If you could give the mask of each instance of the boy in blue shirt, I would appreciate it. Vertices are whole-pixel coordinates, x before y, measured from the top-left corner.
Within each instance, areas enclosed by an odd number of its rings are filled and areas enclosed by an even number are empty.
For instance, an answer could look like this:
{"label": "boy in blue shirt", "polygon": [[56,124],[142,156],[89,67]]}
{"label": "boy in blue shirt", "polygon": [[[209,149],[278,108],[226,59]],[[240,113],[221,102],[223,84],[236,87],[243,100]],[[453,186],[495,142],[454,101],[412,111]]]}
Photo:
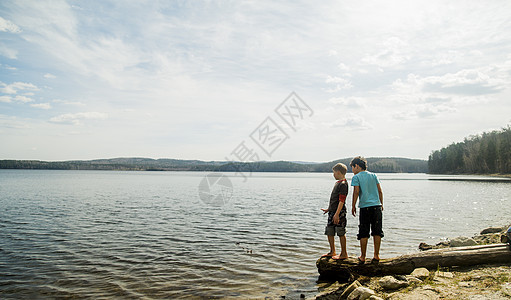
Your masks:
{"label": "boy in blue shirt", "polygon": [[367,171],[367,161],[364,157],[358,156],[353,159],[350,164],[354,174],[350,185],[354,186],[352,205],[352,214],[356,217],[356,207],[357,199],[360,198],[359,206],[360,210],[359,221],[359,232],[356,239],[360,240],[361,251],[361,255],[358,259],[360,263],[364,263],[365,261],[370,228],[374,243],[374,256],[372,260],[373,263],[378,263],[380,258],[379,253],[381,243],[381,239],[384,235],[382,229],[383,194],[379,180],[376,174]]}

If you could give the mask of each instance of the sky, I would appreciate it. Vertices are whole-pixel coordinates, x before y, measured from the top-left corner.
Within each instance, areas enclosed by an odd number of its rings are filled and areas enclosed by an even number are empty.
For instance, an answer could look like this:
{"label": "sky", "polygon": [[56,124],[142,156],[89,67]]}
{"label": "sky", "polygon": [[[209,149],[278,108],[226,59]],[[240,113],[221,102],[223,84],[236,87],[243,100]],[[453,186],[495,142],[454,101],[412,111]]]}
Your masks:
{"label": "sky", "polygon": [[506,0],[486,1],[137,1],[37,1],[0,1],[0,159],[71,160],[123,157],[136,157],[239,161],[278,160],[323,162],[359,155],[368,157],[385,156],[427,159],[431,152],[475,134],[499,129],[511,125],[511,2]]}

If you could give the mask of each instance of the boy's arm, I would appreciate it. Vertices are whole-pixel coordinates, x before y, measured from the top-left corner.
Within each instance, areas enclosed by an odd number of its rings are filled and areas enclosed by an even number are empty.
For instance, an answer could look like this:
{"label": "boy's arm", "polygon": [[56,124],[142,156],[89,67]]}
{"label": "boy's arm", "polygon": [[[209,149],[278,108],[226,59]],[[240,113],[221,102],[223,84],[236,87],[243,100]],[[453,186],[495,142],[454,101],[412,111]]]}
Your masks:
{"label": "boy's arm", "polygon": [[380,184],[378,183],[377,185],[378,193],[381,204],[381,207],[383,211],[383,194],[382,189]]}
{"label": "boy's arm", "polygon": [[356,204],[358,199],[359,193],[359,186],[354,186],[352,205],[352,215],[355,216],[356,216]]}
{"label": "boy's arm", "polygon": [[345,203],[346,197],[346,195],[339,194],[339,203],[336,212],[335,212],[333,220],[334,224],[338,224],[340,220],[339,219],[340,213]]}

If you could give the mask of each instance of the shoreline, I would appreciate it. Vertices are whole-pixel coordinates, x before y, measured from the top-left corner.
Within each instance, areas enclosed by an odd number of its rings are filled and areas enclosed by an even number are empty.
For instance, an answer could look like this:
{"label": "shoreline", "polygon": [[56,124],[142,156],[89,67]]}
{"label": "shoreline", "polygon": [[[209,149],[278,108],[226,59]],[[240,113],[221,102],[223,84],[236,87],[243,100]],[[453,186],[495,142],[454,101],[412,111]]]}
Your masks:
{"label": "shoreline", "polygon": [[[447,268],[439,267],[435,270],[428,270],[424,268],[415,269],[410,275],[377,276],[373,277],[360,276],[347,283],[335,281],[323,284],[318,294],[307,299],[329,300],[340,299],[358,299],[358,297],[375,300],[382,299],[461,299],[475,297],[482,299],[507,299],[511,298],[511,264],[507,263],[500,264],[487,264],[464,267],[457,267]],[[472,237],[455,237],[432,246],[421,242],[418,249],[425,251],[432,249],[477,245],[494,244],[500,243],[500,237],[510,226],[484,228],[479,234]]]}

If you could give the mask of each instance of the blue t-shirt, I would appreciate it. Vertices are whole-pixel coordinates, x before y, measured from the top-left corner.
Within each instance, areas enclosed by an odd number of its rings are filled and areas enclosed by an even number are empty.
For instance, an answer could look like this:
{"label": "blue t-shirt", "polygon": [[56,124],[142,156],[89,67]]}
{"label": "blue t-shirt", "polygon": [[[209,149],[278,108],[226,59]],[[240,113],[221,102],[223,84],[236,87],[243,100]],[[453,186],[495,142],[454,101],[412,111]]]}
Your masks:
{"label": "blue t-shirt", "polygon": [[380,206],[381,204],[379,197],[378,190],[377,186],[380,182],[376,174],[366,171],[362,171],[352,177],[351,186],[359,186],[359,208],[369,207],[374,206]]}

